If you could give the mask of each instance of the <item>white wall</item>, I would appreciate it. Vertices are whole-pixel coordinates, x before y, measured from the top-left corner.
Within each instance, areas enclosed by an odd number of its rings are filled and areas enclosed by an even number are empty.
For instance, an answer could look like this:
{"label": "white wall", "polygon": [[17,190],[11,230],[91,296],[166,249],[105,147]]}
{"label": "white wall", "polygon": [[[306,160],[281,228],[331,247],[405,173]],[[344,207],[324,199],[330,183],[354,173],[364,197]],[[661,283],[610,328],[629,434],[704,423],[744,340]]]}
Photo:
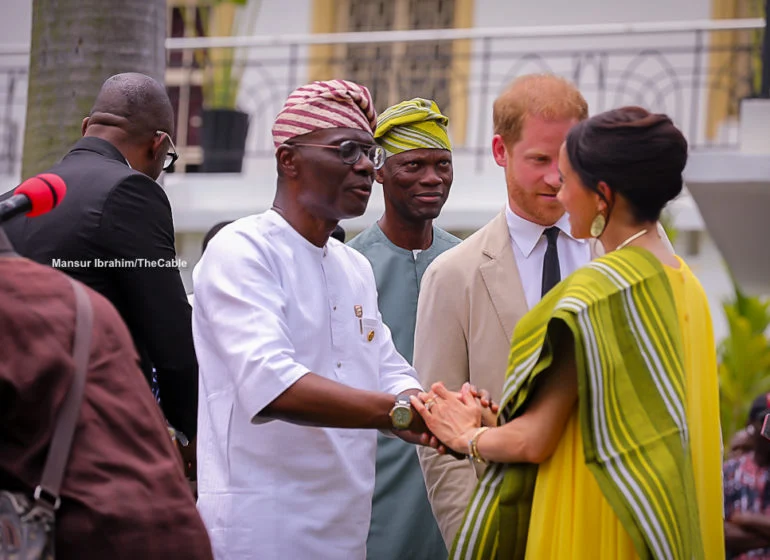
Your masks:
{"label": "white wall", "polygon": [[[298,60],[304,61],[307,57],[307,47],[298,47],[294,52],[290,47],[278,47],[250,49],[247,59],[249,65],[243,74],[238,101],[239,108],[251,115],[249,135],[247,142],[247,150],[256,151],[272,150],[271,128],[273,120],[282,107],[286,98],[296,86],[295,82],[303,83],[307,81],[307,69],[304,62],[291,67],[286,63],[293,51]],[[250,34],[255,36],[276,35],[305,35],[311,32],[311,16],[312,0],[260,0],[258,13]],[[260,173],[263,163],[247,160],[243,171],[248,174]]]}
{"label": "white wall", "polygon": [[3,13],[0,19],[0,45],[15,44],[26,44],[30,43],[32,14],[32,0],[10,0],[3,3]]}
{"label": "white wall", "polygon": [[571,25],[595,23],[618,23],[648,21],[662,21],[704,19],[710,18],[711,0],[542,0],[534,2],[530,0],[475,0],[474,23],[476,27],[495,27],[541,25]]}

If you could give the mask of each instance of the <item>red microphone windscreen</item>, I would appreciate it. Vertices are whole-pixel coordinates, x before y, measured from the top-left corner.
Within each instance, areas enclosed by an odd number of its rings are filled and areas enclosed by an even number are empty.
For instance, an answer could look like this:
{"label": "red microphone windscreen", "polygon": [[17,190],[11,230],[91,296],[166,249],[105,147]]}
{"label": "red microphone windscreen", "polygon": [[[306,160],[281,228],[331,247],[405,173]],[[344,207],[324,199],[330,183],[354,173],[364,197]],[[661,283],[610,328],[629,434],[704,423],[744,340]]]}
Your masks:
{"label": "red microphone windscreen", "polygon": [[48,173],[38,175],[25,181],[15,189],[14,194],[25,194],[30,200],[33,208],[25,214],[29,217],[35,217],[50,211],[60,203],[66,194],[66,185],[63,179],[57,175]]}

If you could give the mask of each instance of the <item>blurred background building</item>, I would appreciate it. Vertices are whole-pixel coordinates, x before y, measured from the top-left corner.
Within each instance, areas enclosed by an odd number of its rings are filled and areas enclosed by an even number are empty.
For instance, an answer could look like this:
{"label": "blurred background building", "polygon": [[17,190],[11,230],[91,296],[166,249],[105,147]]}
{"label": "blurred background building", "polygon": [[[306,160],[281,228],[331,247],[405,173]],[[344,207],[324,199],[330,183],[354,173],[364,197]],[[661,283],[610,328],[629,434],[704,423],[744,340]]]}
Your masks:
{"label": "blurred background building", "polygon": [[[739,149],[740,133],[738,117],[740,102],[757,91],[761,62],[759,56],[764,26],[759,0],[545,0],[527,3],[495,0],[168,0],[168,64],[165,81],[177,114],[175,143],[181,156],[173,172],[161,177],[173,207],[179,255],[189,266],[181,271],[188,290],[192,290],[191,271],[199,256],[202,236],[213,224],[269,209],[274,194],[275,170],[270,128],[287,95],[298,85],[316,79],[344,78],[368,85],[379,111],[395,102],[417,96],[434,98],[449,117],[454,148],[455,179],[451,196],[437,224],[464,237],[488,221],[505,203],[504,175],[491,158],[491,106],[496,95],[516,76],[534,72],[554,72],[575,81],[588,100],[591,113],[630,104],[669,114],[687,135],[693,152],[699,154],[699,177],[717,154]],[[23,131],[26,99],[31,1],[17,1],[6,7],[0,23],[0,193],[19,183]],[[665,219],[676,235],[675,245],[702,280],[712,304],[718,339],[727,332],[721,302],[734,292],[727,270],[692,198],[686,193],[672,204]],[[350,235],[372,223],[383,212],[381,192],[376,188],[366,215],[342,224]]]}

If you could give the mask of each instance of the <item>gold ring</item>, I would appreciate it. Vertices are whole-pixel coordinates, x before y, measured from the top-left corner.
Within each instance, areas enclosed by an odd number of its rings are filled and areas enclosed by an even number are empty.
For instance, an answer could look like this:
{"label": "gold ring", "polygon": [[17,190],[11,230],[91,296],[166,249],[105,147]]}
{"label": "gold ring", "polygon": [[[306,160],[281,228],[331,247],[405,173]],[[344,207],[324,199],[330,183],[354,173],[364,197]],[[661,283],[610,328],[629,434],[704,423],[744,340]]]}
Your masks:
{"label": "gold ring", "polygon": [[435,400],[436,399],[432,398],[430,399],[424,403],[424,405],[427,411],[430,411],[431,407],[435,404]]}

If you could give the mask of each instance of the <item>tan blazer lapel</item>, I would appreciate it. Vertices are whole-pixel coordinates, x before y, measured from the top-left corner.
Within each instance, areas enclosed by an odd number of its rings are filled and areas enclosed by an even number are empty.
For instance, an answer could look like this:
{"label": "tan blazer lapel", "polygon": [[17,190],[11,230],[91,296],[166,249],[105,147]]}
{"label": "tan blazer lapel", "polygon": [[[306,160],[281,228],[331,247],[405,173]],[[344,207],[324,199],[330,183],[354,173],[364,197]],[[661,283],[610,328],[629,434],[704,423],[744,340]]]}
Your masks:
{"label": "tan blazer lapel", "polygon": [[510,340],[516,323],[528,310],[527,304],[520,276],[511,247],[509,233],[504,211],[496,219],[494,230],[490,232],[489,240],[481,252],[490,260],[481,264],[479,269],[502,328],[507,339]]}

